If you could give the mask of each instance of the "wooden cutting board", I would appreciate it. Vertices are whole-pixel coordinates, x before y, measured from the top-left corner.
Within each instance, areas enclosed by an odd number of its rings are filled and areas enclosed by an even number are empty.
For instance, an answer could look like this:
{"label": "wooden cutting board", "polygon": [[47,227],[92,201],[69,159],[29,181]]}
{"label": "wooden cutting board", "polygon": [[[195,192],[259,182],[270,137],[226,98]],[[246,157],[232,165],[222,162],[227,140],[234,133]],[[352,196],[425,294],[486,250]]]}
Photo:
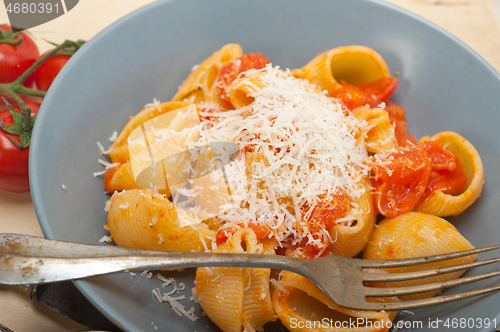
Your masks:
{"label": "wooden cutting board", "polygon": [[[388,0],[389,2],[409,10],[431,21],[459,38],[482,56],[495,68],[500,72],[500,26],[491,0]],[[30,30],[42,52],[52,47],[44,39],[59,43],[67,39],[75,40],[80,39],[88,40],[102,29],[126,14],[153,1],[149,0],[87,0],[79,2],[75,8],[63,16]],[[34,304],[28,296],[15,288],[3,286],[0,290],[0,323],[17,332],[40,331],[82,331],[83,327],[41,305]],[[38,236],[43,236],[36,217],[29,193],[23,194],[11,194],[0,189],[0,233],[19,233]],[[0,3],[0,23],[8,22],[5,8]]]}

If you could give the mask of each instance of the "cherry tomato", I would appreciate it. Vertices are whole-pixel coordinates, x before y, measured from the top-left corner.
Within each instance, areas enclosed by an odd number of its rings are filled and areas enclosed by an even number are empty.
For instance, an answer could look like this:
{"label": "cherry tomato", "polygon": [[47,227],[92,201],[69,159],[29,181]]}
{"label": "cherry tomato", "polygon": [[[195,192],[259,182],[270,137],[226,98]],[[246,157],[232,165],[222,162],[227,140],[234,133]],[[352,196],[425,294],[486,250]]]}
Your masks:
{"label": "cherry tomato", "polygon": [[259,53],[248,53],[250,54],[245,54],[241,57],[231,62],[225,66],[221,68],[220,72],[217,79],[216,86],[219,95],[221,100],[226,106],[230,106],[227,94],[227,89],[232,82],[237,78],[239,74],[246,71],[250,69],[260,69],[264,67],[271,62],[263,55]]}
{"label": "cherry tomato", "polygon": [[390,101],[386,101],[386,105],[385,110],[388,112],[391,123],[395,124],[395,135],[397,140],[400,147],[412,146],[416,145],[416,141],[415,137],[408,135],[407,128],[407,123],[405,120],[406,114],[405,109],[401,106],[394,103]]}
{"label": "cherry tomato", "polygon": [[364,93],[368,102],[372,108],[377,106],[381,103],[387,101],[397,88],[398,84],[398,80],[393,77],[384,77],[376,81],[359,85],[358,86]]}
{"label": "cherry tomato", "polygon": [[336,220],[344,216],[347,211],[348,197],[343,191],[331,195],[327,201],[326,194],[320,195],[308,221],[310,230],[313,234],[321,231],[330,229],[334,225]]}
{"label": "cherry tomato", "polygon": [[[18,40],[20,35],[24,39],[20,44],[14,45],[0,42],[0,83],[9,83],[15,80],[39,58],[39,51],[33,40],[24,32],[19,32],[19,35],[13,39]],[[31,74],[24,82],[23,85],[27,87],[31,86],[33,82],[33,78]],[[11,27],[7,25],[1,25],[0,27],[3,31],[7,31],[11,29]]]}
{"label": "cherry tomato", "polygon": [[341,88],[333,92],[330,96],[339,99],[347,108],[351,110],[357,107],[363,106],[368,103],[366,97],[364,93],[359,87],[349,84],[343,80],[341,80]]}
{"label": "cherry tomato", "polygon": [[378,163],[371,164],[373,173],[372,184],[374,188],[373,195],[374,204],[379,213],[390,218],[412,211],[415,206],[421,198],[427,186],[432,167],[430,158],[428,156],[426,151],[418,147],[408,151],[404,151],[391,154],[382,164]]}
{"label": "cherry tomato", "polygon": [[[328,200],[326,193],[318,196],[315,206],[306,222],[308,230],[311,234],[316,243],[307,245],[307,241],[301,245],[302,249],[304,250],[308,248],[317,254],[329,246],[330,242],[330,238],[325,236],[325,232],[332,228],[335,224],[337,220],[346,214],[349,201],[349,198],[344,191],[338,191],[338,192],[331,194]],[[310,208],[308,204],[305,204],[303,208],[301,208],[303,214],[307,213]]]}
{"label": "cherry tomato", "polygon": [[391,77],[385,77],[371,83],[367,83],[356,86],[349,84],[343,80],[339,83],[343,86],[331,94],[331,96],[341,100],[344,105],[351,110],[355,108],[369,104],[372,108],[377,106],[381,103],[386,101],[394,92],[398,84],[398,79]]}
{"label": "cherry tomato", "polygon": [[[19,136],[10,134],[0,129],[0,188],[12,192],[25,192],[29,191],[28,163],[29,147],[24,149],[20,149],[11,142],[8,137],[10,137],[16,141],[20,142]],[[4,126],[12,125],[14,122],[10,112],[6,109],[0,110],[0,121],[4,118]],[[32,110],[31,115],[37,114],[41,104],[28,102],[25,104]],[[20,111],[19,105],[13,105],[14,109]]]}
{"label": "cherry tomato", "polygon": [[71,57],[70,55],[62,54],[57,54],[52,56],[46,60],[35,70],[34,75],[35,82],[38,89],[43,91],[47,91],[54,80],[62,68],[68,61]]}
{"label": "cherry tomato", "polygon": [[400,121],[404,121],[406,117],[406,113],[405,109],[401,106],[391,101],[387,101],[386,104],[385,110],[387,111],[391,121],[400,120]]}
{"label": "cherry tomato", "polygon": [[418,146],[427,151],[432,164],[432,169],[426,189],[423,197],[424,199],[435,191],[440,190],[446,194],[453,194],[458,192],[463,189],[467,182],[467,178],[464,172],[465,167],[460,161],[460,159],[450,151],[445,149],[439,142],[430,141],[428,142],[419,143]]}

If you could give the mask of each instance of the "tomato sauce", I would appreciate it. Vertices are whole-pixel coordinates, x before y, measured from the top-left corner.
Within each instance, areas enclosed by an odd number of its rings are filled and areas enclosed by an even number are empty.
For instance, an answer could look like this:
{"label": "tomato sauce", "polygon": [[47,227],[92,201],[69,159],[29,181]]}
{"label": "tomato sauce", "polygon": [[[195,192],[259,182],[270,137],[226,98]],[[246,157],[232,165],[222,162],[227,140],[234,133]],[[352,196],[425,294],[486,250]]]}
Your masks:
{"label": "tomato sauce", "polygon": [[[240,228],[246,227],[243,223],[236,225],[239,227],[222,228],[217,231],[216,236],[216,241],[217,245],[223,244]],[[268,236],[273,233],[270,227],[266,225],[257,225],[253,223],[248,223],[247,227],[252,228],[257,238],[260,239],[270,237]]]}
{"label": "tomato sauce", "polygon": [[391,154],[383,163],[369,162],[373,173],[372,184],[374,188],[373,197],[375,207],[380,214],[390,218],[412,211],[418,202],[427,198],[435,191],[440,190],[446,194],[454,194],[463,189],[467,182],[467,178],[464,172],[465,167],[460,161],[458,156],[447,150],[439,142],[430,141],[420,143],[410,150]]}
{"label": "tomato sauce", "polygon": [[427,142],[419,143],[422,148],[427,151],[432,164],[432,169],[428,183],[423,197],[424,199],[431,195],[435,191],[440,190],[446,194],[454,194],[462,190],[466,184],[467,178],[464,172],[465,166],[461,163],[459,158],[451,152],[443,147],[443,145],[438,142],[431,141]]}
{"label": "tomato sauce", "polygon": [[388,164],[381,165],[378,163],[371,164],[374,177],[372,179],[374,205],[378,212],[386,217],[391,218],[412,211],[422,196],[426,188],[432,168],[431,163],[426,151],[417,147],[409,151],[403,151],[391,154],[387,160]]}
{"label": "tomato sauce", "polygon": [[369,104],[372,108],[376,107],[383,102],[387,101],[396,89],[399,81],[393,77],[384,77],[374,82],[367,83],[356,86],[349,84],[343,80],[340,80],[341,88],[333,92],[330,96],[339,99],[347,108],[351,109]]}
{"label": "tomato sauce", "polygon": [[[328,230],[334,225],[336,220],[342,217],[346,214],[348,205],[349,198],[345,192],[341,191],[330,195],[330,197],[327,201],[326,193],[318,197],[316,205],[313,210],[310,217],[307,221],[310,230],[312,234],[318,233],[323,230]],[[308,209],[306,205],[306,211]]]}
{"label": "tomato sauce", "polygon": [[[305,259],[314,259],[322,257],[328,254],[330,254],[331,250],[327,245],[320,249],[313,245],[307,245],[307,239],[305,239],[299,243],[295,245],[288,245],[284,251],[286,256],[295,257]],[[283,251],[279,252],[282,253]]]}
{"label": "tomato sauce", "polygon": [[399,147],[403,147],[412,146],[416,145],[416,141],[415,137],[408,135],[407,128],[407,122],[405,121],[406,113],[405,109],[402,106],[398,105],[391,101],[386,101],[385,111],[387,111],[389,116],[390,122],[395,125],[395,135],[398,142]]}
{"label": "tomato sauce", "polygon": [[250,54],[245,54],[241,57],[231,62],[225,66],[221,68],[220,72],[218,76],[217,81],[215,85],[217,90],[217,95],[219,95],[222,103],[229,108],[231,105],[227,93],[227,89],[232,82],[237,78],[239,74],[251,69],[260,69],[264,67],[271,62],[263,55],[259,53],[248,53]]}

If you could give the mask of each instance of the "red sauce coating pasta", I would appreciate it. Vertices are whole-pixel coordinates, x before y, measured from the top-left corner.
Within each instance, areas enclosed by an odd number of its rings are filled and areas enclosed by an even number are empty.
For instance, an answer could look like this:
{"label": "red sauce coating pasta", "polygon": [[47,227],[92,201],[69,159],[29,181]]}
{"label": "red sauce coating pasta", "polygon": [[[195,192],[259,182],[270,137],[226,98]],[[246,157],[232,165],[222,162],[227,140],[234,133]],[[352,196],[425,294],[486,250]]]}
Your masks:
{"label": "red sauce coating pasta", "polygon": [[423,199],[427,198],[432,192],[439,190],[446,194],[454,194],[463,189],[467,182],[467,178],[464,173],[464,166],[458,157],[448,150],[445,149],[440,143],[432,141],[419,143],[419,146],[426,150],[432,163],[432,169],[427,186],[424,194]]}
{"label": "red sauce coating pasta", "polygon": [[351,110],[355,108],[369,104],[372,108],[377,106],[381,103],[387,101],[397,88],[398,80],[393,77],[384,77],[376,81],[369,83],[361,84],[357,86],[349,84],[343,80],[340,82],[343,87],[338,90],[333,92],[331,96],[341,100],[344,105]]}
{"label": "red sauce coating pasta", "polygon": [[263,55],[259,53],[249,53],[244,55],[221,68],[216,84],[217,93],[220,97],[222,103],[229,107],[231,106],[227,94],[227,89],[232,82],[237,78],[239,74],[246,71],[250,69],[260,69],[264,67],[271,62]]}
{"label": "red sauce coating pasta", "polygon": [[373,198],[375,207],[381,215],[391,218],[412,211],[422,196],[426,188],[432,168],[431,163],[426,151],[417,147],[409,151],[404,151],[391,154],[383,166],[378,163],[373,163],[372,168],[374,175],[371,183],[374,187]]}

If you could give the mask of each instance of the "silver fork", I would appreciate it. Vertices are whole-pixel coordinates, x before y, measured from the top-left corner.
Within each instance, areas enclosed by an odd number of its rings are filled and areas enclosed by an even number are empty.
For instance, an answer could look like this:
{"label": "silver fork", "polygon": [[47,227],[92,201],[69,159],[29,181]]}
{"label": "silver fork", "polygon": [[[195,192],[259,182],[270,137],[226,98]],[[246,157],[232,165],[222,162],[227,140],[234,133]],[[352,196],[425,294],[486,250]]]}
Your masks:
{"label": "silver fork", "polygon": [[307,260],[283,256],[256,254],[179,252],[154,251],[111,246],[80,244],[15,234],[0,234],[0,284],[8,284],[12,285],[44,283],[76,279],[134,269],[169,269],[203,267],[247,267],[280,269],[297,273],[311,280],[339,306],[359,310],[383,310],[390,311],[416,308],[454,301],[494,291],[500,289],[500,285],[466,292],[418,300],[384,303],[368,302],[365,297],[388,297],[413,294],[443,289],[484,279],[500,274],[500,271],[496,271],[457,279],[415,286],[388,288],[365,287],[362,282],[384,282],[409,280],[435,276],[498,262],[500,258],[496,258],[452,266],[414,272],[383,274],[369,272],[365,269],[395,268],[430,263],[462,257],[500,248],[500,245],[426,257],[383,261],[345,258],[337,255],[329,255],[313,260]]}

